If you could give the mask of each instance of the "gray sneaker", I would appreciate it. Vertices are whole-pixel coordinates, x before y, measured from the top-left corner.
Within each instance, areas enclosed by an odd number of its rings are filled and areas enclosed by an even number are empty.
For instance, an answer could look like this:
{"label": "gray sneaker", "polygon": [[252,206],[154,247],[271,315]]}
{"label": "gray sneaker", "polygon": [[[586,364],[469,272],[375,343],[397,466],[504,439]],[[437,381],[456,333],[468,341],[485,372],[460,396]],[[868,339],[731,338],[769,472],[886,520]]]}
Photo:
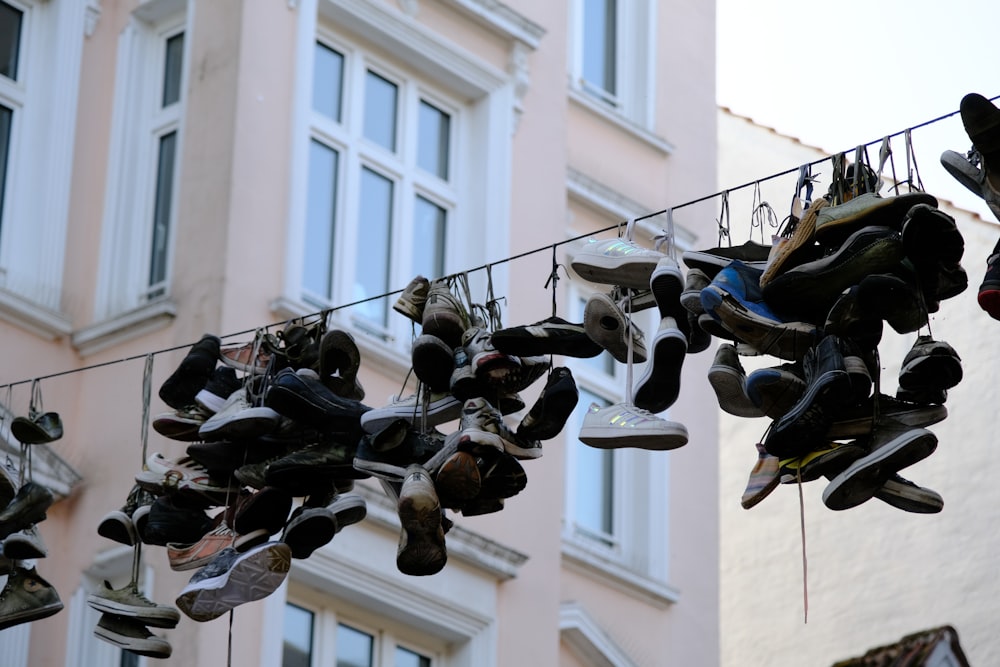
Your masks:
{"label": "gray sneaker", "polygon": [[164,659],[170,657],[172,650],[171,646],[167,640],[154,635],[148,630],[142,622],[129,618],[105,612],[100,618],[94,632],[95,636],[122,649],[138,655]]}
{"label": "gray sneaker", "polygon": [[25,560],[33,558],[43,558],[47,556],[48,552],[40,534],[37,530],[37,525],[32,525],[6,537],[3,541],[2,548],[3,556],[10,560]]}
{"label": "gray sneaker", "polygon": [[717,349],[713,363],[708,372],[708,380],[716,395],[720,408],[727,413],[737,416],[749,418],[763,417],[765,412],[748,397],[746,387],[746,375],[738,356],[735,346],[729,343],[721,343]]}
{"label": "gray sneaker", "polygon": [[0,594],[0,630],[16,625],[41,619],[51,616],[64,608],[56,590],[45,580],[39,576],[34,568],[27,569],[16,565],[8,576],[6,584]]}
{"label": "gray sneaker", "polygon": [[397,312],[418,324],[422,322],[424,308],[427,298],[430,281],[421,275],[417,275],[409,283],[392,307]]}
{"label": "gray sneaker", "polygon": [[432,575],[442,570],[446,563],[447,557],[442,521],[441,506],[432,481],[427,471],[419,465],[413,465],[408,468],[399,493],[398,512],[402,528],[397,553],[397,567],[401,573],[416,576]]}
{"label": "gray sneaker", "polygon": [[120,589],[114,589],[108,581],[104,581],[104,588],[88,595],[87,600],[88,605],[99,612],[132,619],[144,625],[160,628],[175,628],[180,618],[180,614],[174,607],[155,603],[142,594],[134,584],[130,584]]}
{"label": "gray sneaker", "polygon": [[605,294],[596,293],[587,300],[584,315],[584,329],[589,337],[612,355],[618,362],[627,363],[630,337],[631,341],[632,359],[633,363],[642,363],[648,358],[643,333],[639,327],[629,321],[625,314],[612,299]]}
{"label": "gray sneaker", "polygon": [[287,545],[279,542],[270,542],[241,553],[230,547],[220,552],[213,561],[195,573],[177,598],[176,603],[180,610],[195,621],[203,622],[215,619],[239,605],[264,598],[272,593],[284,582],[291,565],[291,550]]}

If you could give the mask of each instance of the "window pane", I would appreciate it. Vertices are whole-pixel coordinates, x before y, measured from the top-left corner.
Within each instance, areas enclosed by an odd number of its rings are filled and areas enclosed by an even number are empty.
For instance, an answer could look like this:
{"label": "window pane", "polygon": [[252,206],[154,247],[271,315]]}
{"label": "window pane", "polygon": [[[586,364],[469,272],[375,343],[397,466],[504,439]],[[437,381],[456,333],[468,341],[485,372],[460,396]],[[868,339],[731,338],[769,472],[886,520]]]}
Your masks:
{"label": "window pane", "polygon": [[584,0],[583,41],[583,78],[589,83],[613,95],[616,93],[616,0]]}
{"label": "window pane", "polygon": [[0,74],[17,81],[17,70],[23,12],[5,3],[0,3]]}
{"label": "window pane", "polygon": [[341,102],[344,60],[343,55],[317,42],[314,56],[313,99],[313,108],[334,120],[339,122],[341,118]]}
{"label": "window pane", "polygon": [[414,228],[412,266],[410,273],[434,277],[439,277],[445,274],[444,268],[446,221],[446,210],[422,197],[417,195],[415,204],[414,217]]}
{"label": "window pane", "polygon": [[119,667],[139,667],[140,661],[140,656],[137,654],[123,650],[120,657]]}
{"label": "window pane", "polygon": [[[352,300],[359,300],[386,293],[389,289],[389,275],[390,239],[392,223],[393,182],[369,169],[363,168],[362,173],[359,210],[358,233],[356,252],[357,263]],[[387,327],[388,305],[385,299],[377,299],[357,306],[358,311],[362,316]]]}
{"label": "window pane", "polygon": [[443,179],[448,180],[448,160],[450,136],[450,116],[442,111],[422,100],[419,111],[418,151],[417,162],[421,168]]}
{"label": "window pane", "polygon": [[[591,532],[596,536],[611,536],[613,532],[613,469],[614,463],[613,450],[598,449],[587,446],[577,440],[574,444],[574,454],[575,468],[570,472],[573,476],[574,500],[574,521],[576,525]],[[591,403],[595,403],[604,408],[610,403],[590,392],[580,388],[580,398],[574,415],[576,424],[582,424],[584,416]]]}
{"label": "window pane", "polygon": [[282,667],[310,667],[312,658],[312,643],[314,614],[307,610],[288,603],[285,608],[284,625],[284,634]]}
{"label": "window pane", "polygon": [[432,661],[427,657],[401,647],[397,647],[395,654],[395,667],[430,667]]}
{"label": "window pane", "polygon": [[326,299],[332,299],[333,262],[334,254],[334,234],[336,226],[337,178],[339,155],[336,151],[313,139],[310,147],[304,257],[302,282],[304,290]]}
{"label": "window pane", "polygon": [[169,38],[166,43],[166,47],[163,86],[163,97],[162,106],[166,107],[179,101],[180,97],[184,44],[184,34],[180,33]]}
{"label": "window pane", "polygon": [[154,289],[149,292],[150,297],[161,295],[164,290],[162,284],[167,278],[167,259],[171,217],[175,159],[177,134],[175,130],[160,137],[157,171],[149,281],[149,286]]}
{"label": "window pane", "polygon": [[365,92],[364,136],[391,151],[395,151],[396,131],[396,108],[398,92],[397,86],[370,71],[366,75]]}
{"label": "window pane", "polygon": [[[7,165],[10,146],[11,128],[13,116],[13,111],[6,107],[0,105],[0,216],[2,214],[6,188],[6,179]],[[2,219],[0,219],[0,227],[2,227]]]}
{"label": "window pane", "polygon": [[338,624],[336,640],[336,667],[373,667],[373,657],[374,641],[372,636],[343,624]]}

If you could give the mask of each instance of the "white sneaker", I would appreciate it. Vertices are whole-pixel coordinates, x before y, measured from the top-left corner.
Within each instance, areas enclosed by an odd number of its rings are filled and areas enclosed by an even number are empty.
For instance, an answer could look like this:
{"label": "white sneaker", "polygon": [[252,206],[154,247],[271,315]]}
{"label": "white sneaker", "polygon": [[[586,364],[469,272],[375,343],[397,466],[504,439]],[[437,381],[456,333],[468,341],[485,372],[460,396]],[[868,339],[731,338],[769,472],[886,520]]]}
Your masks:
{"label": "white sneaker", "polygon": [[268,407],[251,405],[245,387],[241,387],[230,395],[223,407],[200,426],[199,433],[203,440],[220,440],[229,439],[234,440],[249,439],[270,433],[278,424],[280,416],[276,411]]}
{"label": "white sneaker", "polygon": [[619,238],[600,240],[590,238],[585,241],[583,247],[576,251],[570,262],[571,269],[585,280],[596,283],[620,286],[640,290],[648,290],[651,276],[663,254],[637,245],[625,239]]}
{"label": "white sneaker", "polygon": [[578,438],[589,446],[604,449],[631,447],[652,450],[669,450],[678,448],[688,443],[688,432],[683,424],[662,419],[645,410],[621,403],[603,408],[592,402],[586,414]]}
{"label": "white sneaker", "polygon": [[[386,426],[396,419],[403,419],[408,421],[412,424],[420,424],[423,416],[423,401],[418,399],[418,394],[412,394],[405,398],[395,397],[389,405],[367,411],[360,416],[360,424],[365,431],[370,434],[378,433]],[[461,413],[462,403],[451,394],[446,392],[432,393],[429,397],[426,414],[426,424],[428,428],[457,419]]]}

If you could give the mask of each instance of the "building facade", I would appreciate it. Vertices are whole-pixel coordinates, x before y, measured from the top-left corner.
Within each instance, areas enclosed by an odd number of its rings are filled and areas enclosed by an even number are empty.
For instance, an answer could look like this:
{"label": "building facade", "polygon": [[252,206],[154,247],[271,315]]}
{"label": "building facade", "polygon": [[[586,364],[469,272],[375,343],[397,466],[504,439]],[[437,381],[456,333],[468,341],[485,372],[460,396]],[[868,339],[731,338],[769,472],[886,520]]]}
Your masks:
{"label": "building facade", "polygon": [[[413,327],[391,309],[393,297],[416,274],[434,277],[468,271],[473,299],[486,301],[488,272],[506,324],[527,324],[557,313],[580,322],[582,301],[597,287],[559,274],[554,294],[545,280],[566,259],[567,241],[676,205],[715,191],[714,5],[642,0],[544,2],[453,0],[2,0],[0,26],[7,60],[0,76],[0,193],[0,330],[9,352],[0,363],[6,451],[17,462],[20,449],[9,433],[9,418],[28,413],[33,377],[48,409],[62,415],[65,437],[35,451],[33,469],[60,496],[38,527],[49,550],[36,568],[57,590],[66,608],[49,618],[0,631],[0,665],[138,665],[133,656],[92,636],[98,616],[85,599],[106,580],[118,588],[129,581],[134,552],[95,533],[101,516],[122,505],[147,452],[182,457],[186,446],[146,429],[150,416],[167,410],[155,392],[204,332],[236,344],[297,317],[329,311],[330,325],[353,333],[362,354],[360,378],[372,407],[404,392]],[[577,416],[527,469],[528,487],[495,515],[453,518],[446,569],[432,577],[406,577],[394,565],[400,527],[393,502],[369,479],[356,486],[367,502],[367,518],[306,559],[294,560],[286,584],[265,599],[236,608],[231,631],[225,619],[155,631],[173,646],[167,664],[190,665],[246,665],[425,665],[443,667],[719,664],[717,417],[705,376],[710,353],[687,357],[681,397],[668,413],[690,431],[690,443],[674,452],[590,450],[576,440]],[[669,227],[679,248],[715,241],[711,215],[690,207],[639,222],[635,239],[646,246]],[[622,364],[555,359],[575,371],[582,405],[623,400],[629,374]],[[170,570],[163,547],[143,546],[139,582],[150,599],[171,604],[191,575]],[[152,385],[152,400],[144,406],[143,380]],[[523,393],[529,407],[541,384]]]}

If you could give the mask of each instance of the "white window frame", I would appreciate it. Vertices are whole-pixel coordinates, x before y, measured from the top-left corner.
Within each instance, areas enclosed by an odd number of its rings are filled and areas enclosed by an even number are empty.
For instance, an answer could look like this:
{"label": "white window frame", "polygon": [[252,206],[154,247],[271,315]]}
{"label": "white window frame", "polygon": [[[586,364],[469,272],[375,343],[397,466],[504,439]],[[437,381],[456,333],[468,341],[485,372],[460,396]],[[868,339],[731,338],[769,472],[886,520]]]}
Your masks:
{"label": "white window frame", "polygon": [[313,613],[314,620],[311,651],[312,661],[310,667],[320,667],[337,663],[336,640],[338,625],[343,624],[373,637],[373,656],[372,667],[394,667],[394,651],[397,646],[420,654],[431,659],[431,667],[439,667],[446,663],[448,652],[447,641],[427,635],[384,616],[380,616],[354,606],[344,601],[330,599],[308,589],[292,586],[287,604],[292,604]]}
{"label": "white window frame", "polygon": [[[101,258],[94,318],[105,327],[73,339],[77,347],[84,346],[98,334],[105,335],[174,310],[163,305],[170,302],[173,249],[175,243],[180,167],[183,157],[184,116],[191,38],[187,0],[150,0],[133,12],[119,38],[105,208],[102,230]],[[176,141],[167,256],[167,278],[162,292],[155,295],[148,294],[160,137],[176,131]],[[179,101],[167,108],[162,107],[166,41],[182,31],[185,35]]]}
{"label": "white window frame", "polygon": [[[516,77],[476,57],[389,4],[346,0],[301,0],[299,7],[299,34],[305,36],[298,43],[290,183],[289,233],[283,294],[272,303],[272,311],[286,318],[315,312],[318,306],[303,297],[302,276],[309,153],[313,132],[312,86],[314,50],[317,39],[345,55],[345,92],[362,84],[347,79],[364,74],[364,67],[351,71],[350,55],[364,54],[364,61],[374,63],[377,73],[397,82],[404,80],[415,85],[402,94],[418,95],[452,115],[449,167],[450,186],[443,187],[427,174],[409,180],[408,191],[396,193],[396,202],[405,202],[407,209],[394,209],[394,220],[407,223],[393,225],[397,243],[405,243],[416,193],[449,211],[444,272],[453,273],[508,256],[512,137],[514,126]],[[390,310],[394,297],[389,297],[388,331],[359,326],[348,308],[333,311],[337,324],[358,333],[362,350],[374,352],[393,367],[409,367],[410,322]],[[347,261],[335,263],[337,295],[347,294],[353,284],[356,210],[338,210],[342,243],[338,255]],[[338,150],[355,151],[366,160],[377,159],[380,150],[357,138],[350,147],[341,140]],[[401,290],[413,277],[401,266],[392,266],[389,291]],[[358,178],[361,170],[343,165],[345,154],[341,152],[338,178],[343,188],[358,188],[345,178]],[[508,279],[505,266],[494,270],[494,283],[503,286]],[[362,42],[379,44],[378,57],[361,47]],[[343,113],[351,113],[352,100],[345,93]],[[355,197],[338,196],[337,207],[342,207]],[[398,135],[398,142],[416,142],[416,136]],[[335,297],[334,309],[352,301]]]}
{"label": "white window frame", "polygon": [[86,22],[87,2],[58,3],[35,0],[5,0],[23,13],[17,82],[7,82],[1,87],[4,104],[14,110],[12,123],[0,236],[0,317],[45,338],[55,339],[71,332],[70,320],[61,310],[63,276],[82,51]]}
{"label": "white window frame", "polygon": [[584,0],[571,0],[569,15],[570,24],[569,55],[568,61],[570,65],[569,80],[570,91],[581,101],[590,101],[596,108],[610,111],[645,129],[652,129],[654,115],[657,3],[652,0],[619,0],[616,4],[615,74],[617,94],[611,95],[583,81],[584,47],[583,38]]}

